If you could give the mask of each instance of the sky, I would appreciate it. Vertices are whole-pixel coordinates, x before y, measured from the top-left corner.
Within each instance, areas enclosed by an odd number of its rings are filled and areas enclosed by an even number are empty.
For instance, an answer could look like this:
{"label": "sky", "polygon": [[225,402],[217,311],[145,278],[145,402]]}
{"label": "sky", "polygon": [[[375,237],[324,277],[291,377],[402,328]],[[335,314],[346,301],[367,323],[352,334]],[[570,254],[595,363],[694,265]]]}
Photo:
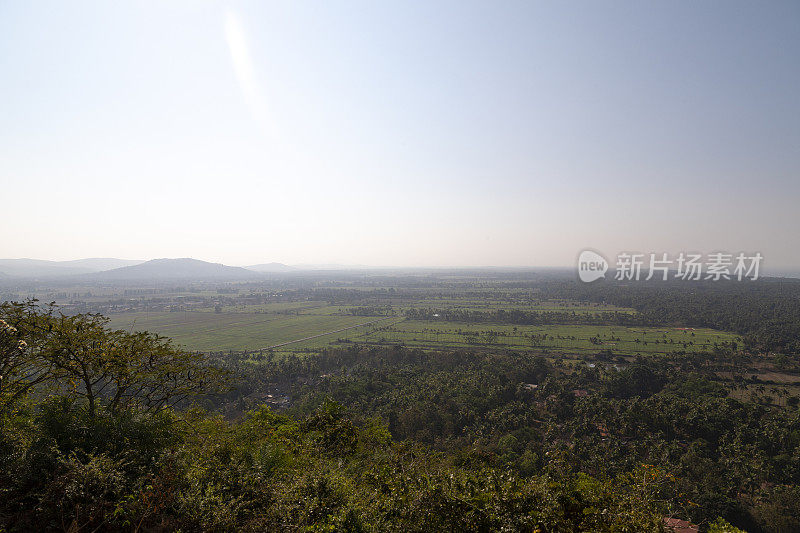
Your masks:
{"label": "sky", "polygon": [[765,268],[800,270],[800,2],[687,2],[351,2],[211,2],[206,0],[62,2],[0,1],[0,257],[49,259],[190,257],[236,265],[270,262],[418,266],[571,266],[581,249],[592,248],[610,257],[619,252],[761,252]]}

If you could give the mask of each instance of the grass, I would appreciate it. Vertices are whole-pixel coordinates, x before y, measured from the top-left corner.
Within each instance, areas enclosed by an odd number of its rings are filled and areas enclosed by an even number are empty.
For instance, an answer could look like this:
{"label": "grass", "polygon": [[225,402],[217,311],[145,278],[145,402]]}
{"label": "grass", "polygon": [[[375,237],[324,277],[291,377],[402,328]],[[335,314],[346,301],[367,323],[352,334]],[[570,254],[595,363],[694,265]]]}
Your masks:
{"label": "grass", "polygon": [[[223,306],[223,313],[255,313],[278,314],[331,314],[329,313],[317,313],[316,311],[324,308],[329,307],[326,302],[316,301],[301,301],[297,302],[278,302],[255,305],[233,305]],[[213,306],[208,308],[198,309],[198,311],[205,312],[214,312]]]}
{"label": "grass", "polygon": [[323,301],[278,302],[260,305],[225,306],[220,314],[209,309],[181,312],[140,312],[111,315],[111,327],[159,333],[190,349],[203,351],[258,350],[293,341],[297,342],[277,347],[276,351],[303,351],[317,349],[343,340],[373,344],[398,344],[426,348],[474,348],[552,351],[565,355],[590,355],[607,349],[618,355],[688,353],[710,350],[715,343],[741,341],[736,335],[707,329],[685,331],[667,327],[651,328],[628,328],[620,326],[557,325],[541,326],[515,326],[507,324],[474,324],[440,321],[432,322],[403,319],[401,310],[412,307],[453,308],[482,310],[503,309],[520,309],[532,311],[567,311],[588,314],[610,311],[634,312],[624,308],[563,300],[501,301],[497,298],[482,300],[474,295],[452,295],[436,298],[421,295],[419,300],[406,301],[392,307],[399,315],[374,323],[380,316],[353,316],[347,312],[358,305],[331,305]]}
{"label": "grass", "polygon": [[[608,312],[635,313],[633,309],[601,304],[563,300],[537,300],[515,299],[509,300],[487,299],[448,296],[433,299],[428,297],[410,301],[390,298],[375,300],[374,305],[391,305],[398,315],[407,309],[416,308],[453,309],[477,311],[490,311],[499,309],[535,312],[567,312],[585,315]],[[317,315],[348,314],[350,309],[364,307],[356,304],[346,305],[331,305],[322,301],[303,301],[301,302],[280,302],[256,305],[224,306],[224,312],[267,313],[291,313]],[[214,308],[207,308],[201,310],[212,312]]]}
{"label": "grass", "polygon": [[354,340],[378,344],[393,344],[400,343],[408,346],[443,347],[498,347],[522,350],[538,349],[559,350],[566,353],[583,354],[611,350],[616,354],[623,355],[671,353],[684,351],[688,353],[710,350],[715,343],[735,341],[740,342],[739,336],[709,329],[699,329],[692,331],[683,331],[665,327],[654,328],[610,326],[562,325],[532,326],[522,326],[460,323],[452,322],[431,322],[407,320],[389,326],[379,327]]}
{"label": "grass", "polygon": [[470,310],[475,311],[489,311],[498,309],[534,312],[567,312],[581,314],[597,314],[607,312],[617,312],[633,314],[637,311],[630,308],[626,308],[610,305],[564,300],[527,300],[522,298],[518,299],[501,300],[443,297],[445,298],[425,298],[407,305],[403,307]]}
{"label": "grass", "polygon": [[[375,319],[367,317],[346,316],[286,315],[255,313],[161,312],[147,313],[143,312],[112,315],[110,325],[115,328],[138,331],[148,331],[171,337],[176,343],[189,349],[202,351],[255,350],[269,347],[278,344],[357,325]],[[316,341],[318,346],[325,341]]]}

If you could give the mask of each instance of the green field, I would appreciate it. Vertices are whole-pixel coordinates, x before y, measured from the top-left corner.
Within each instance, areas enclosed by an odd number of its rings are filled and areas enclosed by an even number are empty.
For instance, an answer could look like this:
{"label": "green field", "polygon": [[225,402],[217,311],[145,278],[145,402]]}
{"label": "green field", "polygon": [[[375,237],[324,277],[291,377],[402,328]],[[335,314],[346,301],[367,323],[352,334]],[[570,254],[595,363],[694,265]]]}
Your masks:
{"label": "green field", "polygon": [[[618,306],[563,300],[548,300],[518,301],[518,299],[489,299],[483,300],[475,298],[448,296],[436,298],[423,297],[418,300],[404,300],[388,298],[375,300],[371,305],[390,306],[398,315],[407,309],[439,309],[477,311],[483,312],[496,310],[536,312],[566,312],[584,315],[590,315],[611,312],[634,314],[635,310]],[[303,301],[299,302],[280,302],[256,305],[231,305],[223,307],[224,313],[254,313],[320,315],[349,314],[349,310],[360,307],[359,305],[333,305],[323,301]],[[214,312],[212,307],[196,310],[206,312]]]}
{"label": "green field", "polygon": [[445,297],[441,298],[426,298],[401,306],[405,308],[421,308],[454,309],[474,311],[490,311],[500,309],[509,311],[516,310],[530,312],[567,312],[579,314],[597,314],[607,312],[617,312],[634,314],[636,310],[617,306],[565,300],[531,300],[510,298],[506,300]]}
{"label": "green field", "polygon": [[[292,315],[232,312],[221,313],[205,312],[142,312],[112,315],[110,324],[112,328],[139,331],[148,331],[172,338],[177,343],[190,349],[205,351],[236,350],[254,350],[267,348],[279,344],[350,327],[377,319],[368,317],[325,315]],[[331,334],[331,339],[320,337],[313,342],[307,341],[305,345],[319,346],[338,338],[347,336],[346,332]]]}
{"label": "green field", "polygon": [[426,347],[499,347],[523,350],[539,349],[560,351],[565,354],[589,354],[611,349],[614,354],[625,355],[685,352],[690,353],[711,350],[715,344],[734,341],[740,342],[739,336],[709,329],[699,329],[690,331],[664,327],[657,328],[609,326],[571,325],[517,326],[505,324],[472,324],[452,322],[431,322],[407,320],[390,325],[377,327],[370,331],[353,339],[360,342]]}
{"label": "green field", "polygon": [[[224,313],[255,313],[278,314],[330,314],[332,313],[319,310],[331,308],[326,302],[316,301],[303,301],[299,302],[278,302],[266,304],[254,305],[241,305],[223,306]],[[210,312],[214,312],[214,308],[205,308],[198,311]]]}
{"label": "green field", "polygon": [[175,342],[191,349],[206,351],[239,350],[255,350],[273,347],[280,351],[294,351],[319,348],[343,339],[370,344],[397,344],[427,348],[503,348],[519,350],[544,350],[579,355],[611,350],[614,354],[625,355],[708,351],[716,344],[740,340],[736,335],[707,329],[685,330],[663,327],[655,328],[611,326],[573,325],[516,326],[507,324],[474,324],[454,322],[431,322],[404,319],[400,317],[354,316],[344,314],[341,306],[327,306],[317,302],[301,305],[281,304],[256,312],[231,309],[221,313],[203,311],[132,313],[111,315],[111,327],[122,329],[154,332],[173,338]]}

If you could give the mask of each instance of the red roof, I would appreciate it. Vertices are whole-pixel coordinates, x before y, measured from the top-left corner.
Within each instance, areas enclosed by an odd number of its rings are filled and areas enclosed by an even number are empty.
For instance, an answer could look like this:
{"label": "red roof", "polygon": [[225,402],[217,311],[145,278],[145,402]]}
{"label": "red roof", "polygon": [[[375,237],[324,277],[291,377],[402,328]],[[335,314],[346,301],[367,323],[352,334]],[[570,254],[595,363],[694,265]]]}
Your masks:
{"label": "red roof", "polygon": [[699,533],[699,526],[686,521],[675,518],[664,518],[664,525],[667,530],[676,533]]}

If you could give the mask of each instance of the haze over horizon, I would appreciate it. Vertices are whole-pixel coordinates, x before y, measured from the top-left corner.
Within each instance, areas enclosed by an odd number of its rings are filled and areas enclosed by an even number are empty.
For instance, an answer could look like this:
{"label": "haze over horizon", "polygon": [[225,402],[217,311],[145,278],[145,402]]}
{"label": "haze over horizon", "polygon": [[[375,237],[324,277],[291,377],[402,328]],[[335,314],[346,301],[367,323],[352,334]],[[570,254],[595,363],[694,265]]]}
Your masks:
{"label": "haze over horizon", "polygon": [[572,266],[580,249],[594,248],[610,258],[619,252],[762,252],[766,269],[800,271],[800,210],[795,206],[800,195],[800,5],[795,2],[678,4],[532,5],[523,2],[498,6],[478,3],[334,4],[176,1],[171,3],[0,3],[0,110],[0,186],[11,193],[0,216],[0,256],[63,260],[91,257],[191,257],[229,265],[334,263],[379,266]]}

